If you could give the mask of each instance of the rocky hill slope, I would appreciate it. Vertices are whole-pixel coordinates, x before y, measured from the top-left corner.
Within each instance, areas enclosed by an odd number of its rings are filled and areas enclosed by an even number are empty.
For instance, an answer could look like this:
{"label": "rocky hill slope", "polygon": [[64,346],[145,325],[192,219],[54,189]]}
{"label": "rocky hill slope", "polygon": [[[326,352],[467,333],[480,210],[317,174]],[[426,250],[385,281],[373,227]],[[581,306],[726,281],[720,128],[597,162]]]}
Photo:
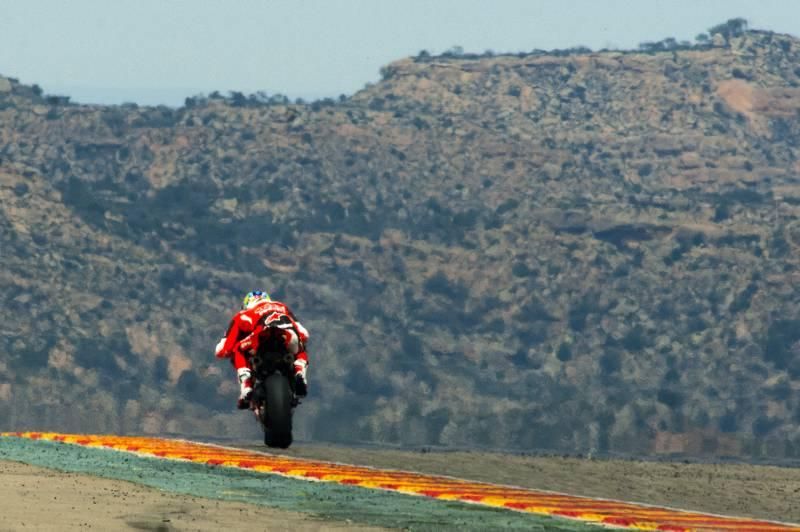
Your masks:
{"label": "rocky hill slope", "polygon": [[490,57],[420,55],[384,67],[382,80],[350,97],[307,104],[244,96],[191,98],[182,109],[74,105],[8,78],[0,79],[0,416],[3,427],[159,433],[232,434],[251,426],[251,418],[231,411],[236,388],[229,366],[213,360],[212,349],[243,292],[261,286],[292,305],[312,332],[312,396],[297,414],[301,438],[557,450],[800,455],[800,306],[796,271],[800,242],[800,41],[789,36],[752,31],[704,45],[647,52],[537,53]]}

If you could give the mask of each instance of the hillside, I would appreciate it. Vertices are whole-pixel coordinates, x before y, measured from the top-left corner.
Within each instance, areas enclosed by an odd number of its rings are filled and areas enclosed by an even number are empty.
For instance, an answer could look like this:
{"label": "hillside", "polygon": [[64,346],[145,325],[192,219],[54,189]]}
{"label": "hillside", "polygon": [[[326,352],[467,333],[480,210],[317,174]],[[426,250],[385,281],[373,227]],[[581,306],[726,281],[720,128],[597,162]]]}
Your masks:
{"label": "hillside", "polygon": [[654,52],[531,53],[514,56],[418,56],[385,66],[382,81],[339,101],[292,104],[243,96],[191,98],[182,109],[75,105],[9,78],[0,78],[0,419],[3,428],[223,435],[253,430],[251,417],[232,412],[236,386],[228,365],[213,360],[212,348],[244,291],[261,286],[293,306],[312,333],[312,395],[297,414],[299,436],[307,439],[574,451],[800,456],[800,307],[796,270],[800,240],[800,39],[752,30],[705,45]]}

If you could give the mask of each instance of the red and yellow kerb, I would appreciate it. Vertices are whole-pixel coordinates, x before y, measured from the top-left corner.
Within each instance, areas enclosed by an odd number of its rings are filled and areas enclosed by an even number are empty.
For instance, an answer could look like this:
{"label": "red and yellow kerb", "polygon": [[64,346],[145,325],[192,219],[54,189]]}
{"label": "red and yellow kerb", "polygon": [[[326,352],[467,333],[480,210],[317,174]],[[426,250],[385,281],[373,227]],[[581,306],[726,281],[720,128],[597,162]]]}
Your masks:
{"label": "red and yellow kerb", "polygon": [[441,476],[342,464],[283,456],[185,441],[145,437],[78,435],[32,432],[1,433],[0,435],[60,442],[98,448],[107,448],[148,457],[187,461],[216,466],[236,468],[306,480],[337,483],[450,501],[458,501],[537,514],[569,518],[585,522],[629,529],[671,531],[715,531],[738,530],[756,532],[800,530],[800,525],[713,515],[617,501],[574,496],[558,493],[469,481]]}

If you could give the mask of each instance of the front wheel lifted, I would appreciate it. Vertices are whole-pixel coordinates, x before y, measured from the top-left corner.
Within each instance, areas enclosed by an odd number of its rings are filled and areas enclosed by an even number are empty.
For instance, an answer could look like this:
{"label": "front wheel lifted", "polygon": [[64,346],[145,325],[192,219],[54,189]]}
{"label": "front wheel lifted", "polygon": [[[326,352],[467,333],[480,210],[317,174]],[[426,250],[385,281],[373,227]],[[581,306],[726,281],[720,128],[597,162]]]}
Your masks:
{"label": "front wheel lifted", "polygon": [[292,442],[292,392],[287,378],[283,374],[275,373],[268,377],[264,382],[266,408],[262,409],[262,416],[266,417],[262,421],[265,428],[265,444],[270,447],[281,448],[288,448]]}

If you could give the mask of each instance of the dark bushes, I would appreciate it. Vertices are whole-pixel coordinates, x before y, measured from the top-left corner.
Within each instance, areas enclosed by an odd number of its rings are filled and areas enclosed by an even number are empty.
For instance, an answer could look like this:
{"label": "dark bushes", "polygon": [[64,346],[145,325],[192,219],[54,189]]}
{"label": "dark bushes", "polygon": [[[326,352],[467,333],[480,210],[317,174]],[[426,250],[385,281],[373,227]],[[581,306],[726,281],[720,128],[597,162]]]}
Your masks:
{"label": "dark bushes", "polygon": [[431,277],[426,280],[423,286],[425,290],[431,293],[442,295],[450,299],[458,305],[463,305],[468,295],[468,291],[466,287],[459,282],[450,280],[443,272],[439,271]]}
{"label": "dark bushes", "polygon": [[193,403],[201,405],[213,410],[225,410],[230,408],[230,403],[231,399],[220,396],[217,392],[218,383],[215,379],[211,379],[202,376],[194,369],[183,371],[177,383],[177,391],[187,399]]}
{"label": "dark bushes", "polygon": [[779,369],[786,369],[789,364],[795,356],[792,348],[794,343],[800,340],[800,320],[779,320],[770,324],[767,332],[767,336],[764,349],[764,357],[766,361],[770,362]]}

